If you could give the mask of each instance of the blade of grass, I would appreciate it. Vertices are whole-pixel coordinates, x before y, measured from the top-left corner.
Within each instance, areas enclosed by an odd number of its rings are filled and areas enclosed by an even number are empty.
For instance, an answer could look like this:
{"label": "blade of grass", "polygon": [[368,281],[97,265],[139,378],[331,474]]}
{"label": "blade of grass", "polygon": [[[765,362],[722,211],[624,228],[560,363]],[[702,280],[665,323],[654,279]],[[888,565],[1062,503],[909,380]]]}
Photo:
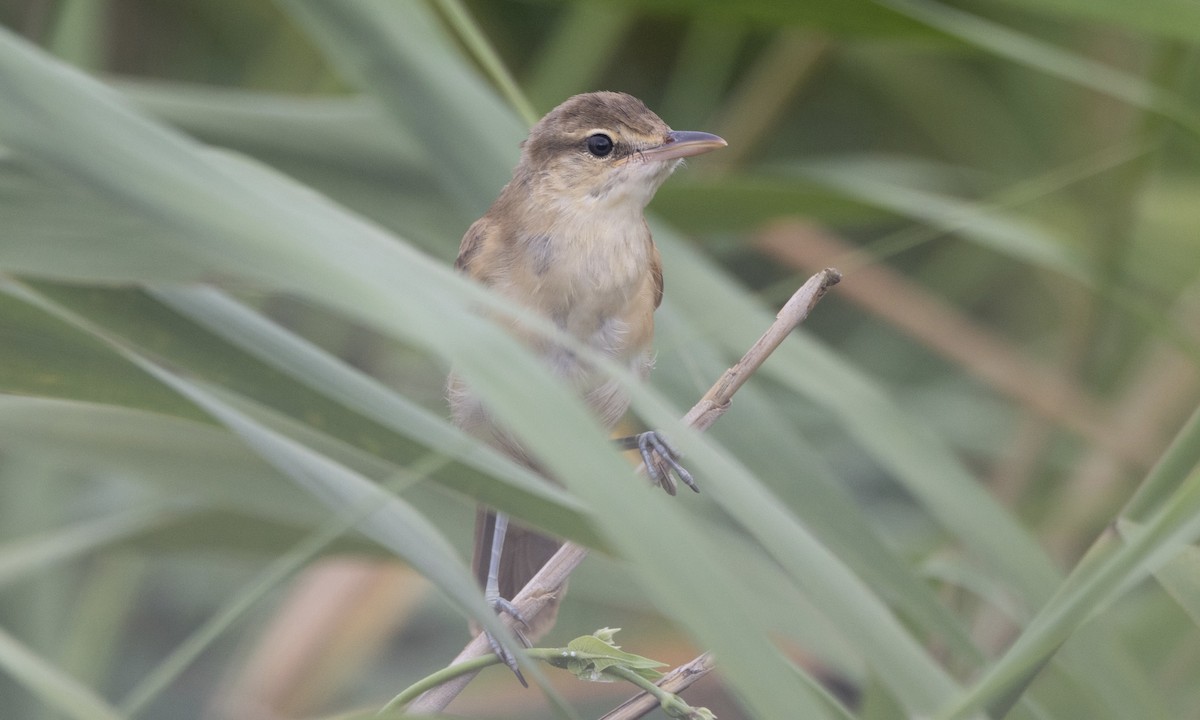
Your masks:
{"label": "blade of grass", "polygon": [[[468,440],[445,420],[217,291],[209,289],[158,290],[153,298],[137,291],[85,289],[37,283],[39,290],[80,314],[196,375],[213,381],[310,425],[313,429],[393,463],[404,463],[423,447],[434,448],[479,470],[439,473],[437,481],[556,532],[590,544],[598,543],[575,500],[493,450]],[[47,368],[56,368],[56,389],[70,397],[78,397],[77,385],[96,381],[96,365],[80,363],[80,352],[66,345],[45,346],[46,324],[30,321],[28,331],[12,337],[0,355],[9,354],[7,389],[14,392],[46,393]],[[128,374],[119,359],[114,366],[107,359],[101,367],[112,367],[122,373],[109,373],[100,399],[175,414],[178,399],[153,391],[156,383],[139,373],[122,394],[113,380]],[[21,354],[21,363],[13,362],[12,354]],[[0,309],[11,306],[0,299]]]}
{"label": "blade of grass", "polygon": [[108,704],[92,690],[80,684],[43,658],[37,655],[2,628],[0,628],[0,666],[22,685],[46,704],[70,718],[81,720],[121,720],[122,715]]}
{"label": "blade of grass", "polygon": [[896,161],[879,158],[862,158],[809,163],[789,171],[836,189],[856,199],[904,216],[917,218],[942,232],[956,232],[980,245],[1041,268],[1052,270],[1081,283],[1091,284],[1092,272],[1086,262],[1063,241],[1033,223],[976,203],[905,185],[889,178],[911,177],[913,170]]}
{"label": "blade of grass", "polygon": [[357,529],[407,561],[439,587],[459,609],[473,617],[498,637],[512,637],[483,601],[470,572],[454,549],[430,522],[399,498],[385,491],[349,469],[258,423],[223,400],[211,389],[185,379],[138,353],[113,336],[27,287],[9,281],[0,285],[0,289],[52,313],[103,341],[131,362],[193,402],[231,429],[255,452],[329,507],[339,511],[351,511],[364,507],[374,508],[374,512],[360,521]]}
{"label": "blade of grass", "polygon": [[71,561],[165,524],[179,515],[179,509],[159,506],[141,507],[94,519],[85,520],[69,526],[0,544],[0,588],[59,563]]}
{"label": "blade of grass", "polygon": [[[1163,502],[1143,522],[1125,521],[1120,524],[1121,541],[1109,533],[1070,574],[1054,597],[1043,607],[1001,659],[955,703],[939,712],[938,718],[965,718],[986,707],[991,714],[1003,714],[1035,673],[1081,625],[1102,611],[1125,592],[1164,565],[1200,535],[1200,473],[1193,470]],[[1164,465],[1175,465],[1172,455],[1189,456],[1195,452],[1195,444],[1185,436],[1164,455]]]}
{"label": "blade of grass", "polygon": [[1109,23],[1124,30],[1137,29],[1160,35],[1194,42],[1200,39],[1200,6],[1185,0],[1151,0],[1134,5],[1120,0],[1001,0],[1005,4],[1028,9],[1041,13],[1052,13],[1070,20],[1088,19]]}
{"label": "blade of grass", "polygon": [[1184,548],[1177,557],[1155,571],[1155,578],[1187,614],[1196,626],[1200,628],[1200,549],[1190,546]]}
{"label": "blade of grass", "polygon": [[1195,111],[1187,106],[1178,96],[1144,81],[1139,77],[1076,54],[968,12],[927,0],[872,0],[902,14],[925,23],[963,41],[1019,64],[1025,65],[1124,101],[1163,116],[1194,136],[1200,136],[1200,122]]}
{"label": "blade of grass", "polygon": [[[257,358],[294,378],[306,389],[320,392],[365,418],[447,456],[463,461],[488,475],[487,479],[456,473],[443,480],[462,493],[503,510],[510,506],[516,515],[561,534],[587,538],[588,532],[579,527],[587,523],[578,501],[491,448],[472,441],[446,420],[389,390],[386,386],[340,361],[309,342],[280,327],[221,292],[211,289],[180,288],[153,292],[165,304]],[[349,440],[340,428],[344,421],[325,423],[323,430]],[[378,445],[393,442],[390,438],[377,438],[370,443],[375,453],[386,453]],[[521,494],[509,497],[512,493],[496,487],[497,480]]]}
{"label": "blade of grass", "polygon": [[516,82],[469,13],[459,0],[435,0],[436,5],[451,27],[458,35],[471,54],[525,123],[531,125],[539,118],[537,112],[520,90]]}
{"label": "blade of grass", "polygon": [[[936,597],[934,591],[880,535],[877,527],[856,507],[854,499],[817,448],[811,447],[802,430],[784,413],[771,393],[751,384],[740,389],[737,398],[738,422],[715,425],[710,431],[728,447],[738,449],[740,458],[805,526],[896,610],[923,633],[937,636],[957,661],[974,666],[983,659],[956,617]],[[716,349],[709,346],[700,330],[670,302],[657,312],[659,361],[665,368],[690,363],[697,366],[691,371],[701,378],[719,377],[728,364],[721,361]],[[680,379],[682,373],[661,375],[659,385]],[[803,482],[796,481],[799,469],[803,467]],[[840,283],[836,291],[840,296],[844,288]],[[670,394],[682,395],[682,389]]]}
{"label": "blade of grass", "polygon": [[[357,508],[347,507],[276,559],[253,579],[227,600],[152,670],[144,675],[119,703],[119,709],[126,716],[132,718],[142,714],[146,707],[163,693],[218,637],[227,632],[256,605],[312,560],[340,535],[350,531],[377,507],[373,498],[369,504]],[[427,476],[447,460],[431,455],[411,469],[412,480]]]}
{"label": "blade of grass", "polygon": [[[855,369],[854,365],[806,334],[798,333],[788,338],[761,372],[821,408],[885,468],[894,474],[945,528],[999,573],[1005,583],[1017,588],[1026,603],[1039,604],[1057,584],[1057,573],[1029,535],[985,491],[932,430],[900,410],[877,383]],[[665,228],[655,230],[665,264],[677,280],[664,302],[688,308],[699,329],[730,352],[753,341],[753,327],[769,319],[767,311],[738,290],[731,280]]]}
{"label": "blade of grass", "polygon": [[[941,698],[949,697],[958,689],[952,678],[930,657],[878,596],[793,517],[770,491],[752,477],[742,465],[705,444],[696,442],[696,431],[671,421],[670,410],[655,393],[641,392],[632,401],[637,412],[657,427],[666,427],[676,441],[712,478],[708,485],[723,509],[736,519],[791,576],[793,580],[862,654],[887,672],[889,685],[913,715],[931,711]],[[772,323],[764,321],[761,327],[770,327]]]}
{"label": "blade of grass", "polygon": [[498,188],[507,181],[518,156],[518,144],[525,134],[524,127],[466,62],[434,15],[423,3],[408,3],[401,9],[374,8],[359,1],[333,3],[290,0],[280,3],[328,52],[329,59],[348,81],[371,89],[373,95],[383,102],[396,120],[422,138],[435,176],[446,194],[457,199],[470,217],[482,215]]}
{"label": "blade of grass", "polygon": [[[933,431],[899,410],[876,384],[854,369],[852,362],[837,356],[806,335],[796,333],[782,345],[761,372],[817,405],[871,456],[898,479],[938,521],[1014,595],[1026,616],[1048,599],[1059,584],[1059,576],[1038,544],[988,495]],[[730,353],[751,340],[749,328],[766,321],[767,314],[729,285],[730,281],[675,236],[656,227],[655,233],[666,267],[672,269],[674,284],[664,303],[687,307],[701,334],[721,341]],[[1120,662],[1114,639],[1098,628],[1082,635],[1079,652],[1068,655],[1073,670],[1097,685],[1094,692],[1111,692],[1129,698],[1145,698],[1145,679]],[[1168,717],[1151,708],[1146,716]]]}

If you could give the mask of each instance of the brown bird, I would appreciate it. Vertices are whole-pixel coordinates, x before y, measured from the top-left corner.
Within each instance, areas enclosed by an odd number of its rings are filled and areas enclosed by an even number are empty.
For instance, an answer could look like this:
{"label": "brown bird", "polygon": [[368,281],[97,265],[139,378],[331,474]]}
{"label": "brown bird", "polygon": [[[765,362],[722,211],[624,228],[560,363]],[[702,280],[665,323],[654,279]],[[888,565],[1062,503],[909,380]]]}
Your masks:
{"label": "brown bird", "polygon": [[[683,158],[726,146],[726,141],[709,133],[673,131],[638,99],[624,93],[598,92],[573,96],[546,115],[532,128],[512,177],[490,209],[465,234],[455,266],[470,277],[549,320],[580,343],[646,377],[652,366],[653,314],[664,294],[661,261],[642,212],[654,194]],[[490,605],[523,620],[509,601],[559,547],[558,541],[509,523],[505,515],[480,509],[473,565]],[[568,349],[510,321],[510,331],[542,358],[548,370],[571,385],[610,429],[624,415],[630,402],[620,386]],[[453,373],[447,384],[453,419],[460,428],[491,443],[530,468],[546,474],[505,429],[497,425],[478,397]],[[622,447],[639,449],[652,478],[673,495],[675,487],[671,472],[695,490],[691,476],[678,464],[677,454],[656,431],[617,440]],[[552,627],[557,601],[527,630],[535,637]],[[493,639],[492,645],[516,672],[512,658]]]}

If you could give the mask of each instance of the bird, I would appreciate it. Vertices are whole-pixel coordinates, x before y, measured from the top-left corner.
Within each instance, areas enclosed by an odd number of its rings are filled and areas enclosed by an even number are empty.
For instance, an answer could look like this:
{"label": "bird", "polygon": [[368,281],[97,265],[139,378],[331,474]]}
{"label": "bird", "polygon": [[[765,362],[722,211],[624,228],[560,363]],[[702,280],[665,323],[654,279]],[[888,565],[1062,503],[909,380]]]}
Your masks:
{"label": "bird", "polygon": [[[674,130],[632,94],[602,91],[576,95],[559,104],[532,127],[511,178],[492,205],[464,234],[455,264],[458,271],[548,321],[582,345],[646,378],[653,365],[654,312],[662,301],[664,286],[661,260],[643,213],[659,187],[685,158],[725,147],[726,141],[711,133]],[[491,608],[514,615],[534,638],[552,626],[562,594],[530,624],[509,601],[561,545],[558,541],[508,521],[508,516],[480,507],[477,519],[473,568]],[[542,361],[546,368],[584,398],[591,411],[610,429],[626,414],[630,401],[622,386],[568,348],[509,319],[500,321]],[[549,474],[491,414],[481,398],[452,370],[446,384],[452,420],[461,430],[488,443],[549,479]],[[698,492],[694,479],[679,462],[679,454],[661,434],[652,430],[616,440],[620,448],[639,450],[652,480],[674,495],[676,486],[672,474]],[[492,647],[525,684],[512,656],[489,635]]]}

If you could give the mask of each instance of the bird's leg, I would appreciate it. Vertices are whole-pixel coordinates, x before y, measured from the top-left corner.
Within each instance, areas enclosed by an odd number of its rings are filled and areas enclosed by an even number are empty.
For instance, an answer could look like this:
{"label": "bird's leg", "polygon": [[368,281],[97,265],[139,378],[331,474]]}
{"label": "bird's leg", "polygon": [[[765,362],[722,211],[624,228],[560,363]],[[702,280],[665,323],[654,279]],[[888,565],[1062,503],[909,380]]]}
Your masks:
{"label": "bird's leg", "polygon": [[[498,614],[502,611],[507,613],[523,625],[528,626],[526,619],[513,603],[500,595],[499,586],[500,560],[508,526],[508,517],[506,513],[496,512],[487,578],[484,590],[484,597],[489,606]],[[519,669],[515,658],[512,653],[502,646],[490,632],[484,632],[493,651],[514,673],[523,686],[528,687],[527,683]],[[513,628],[518,637],[528,645],[523,635]]]}
{"label": "bird's leg", "polygon": [[673,472],[686,486],[699,493],[699,488],[690,474],[679,461],[681,455],[660,432],[652,430],[631,436],[615,439],[618,447],[625,450],[638,449],[646,468],[649,477],[671,495],[675,494],[675,484],[669,475]]}

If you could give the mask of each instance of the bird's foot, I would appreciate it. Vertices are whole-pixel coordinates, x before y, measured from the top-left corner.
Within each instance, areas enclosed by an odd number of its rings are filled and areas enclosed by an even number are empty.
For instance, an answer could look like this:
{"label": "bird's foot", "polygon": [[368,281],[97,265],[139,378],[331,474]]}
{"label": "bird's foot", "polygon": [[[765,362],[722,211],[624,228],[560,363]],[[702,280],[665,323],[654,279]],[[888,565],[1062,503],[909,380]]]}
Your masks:
{"label": "bird's foot", "polygon": [[698,487],[689,471],[679,461],[681,453],[670,444],[662,433],[653,430],[615,440],[622,449],[638,449],[651,480],[658,484],[670,495],[675,495],[677,487],[671,473],[695,492],[700,492]]}
{"label": "bird's foot", "polygon": [[[492,650],[512,671],[523,686],[528,687],[527,682],[520,671],[515,656],[506,648],[489,632],[485,631],[485,636]],[[499,596],[484,598],[497,614],[503,612],[508,614],[523,626],[528,627],[527,620],[514,603],[509,600]],[[513,627],[514,634],[527,648],[530,644],[524,634],[517,628]]]}

